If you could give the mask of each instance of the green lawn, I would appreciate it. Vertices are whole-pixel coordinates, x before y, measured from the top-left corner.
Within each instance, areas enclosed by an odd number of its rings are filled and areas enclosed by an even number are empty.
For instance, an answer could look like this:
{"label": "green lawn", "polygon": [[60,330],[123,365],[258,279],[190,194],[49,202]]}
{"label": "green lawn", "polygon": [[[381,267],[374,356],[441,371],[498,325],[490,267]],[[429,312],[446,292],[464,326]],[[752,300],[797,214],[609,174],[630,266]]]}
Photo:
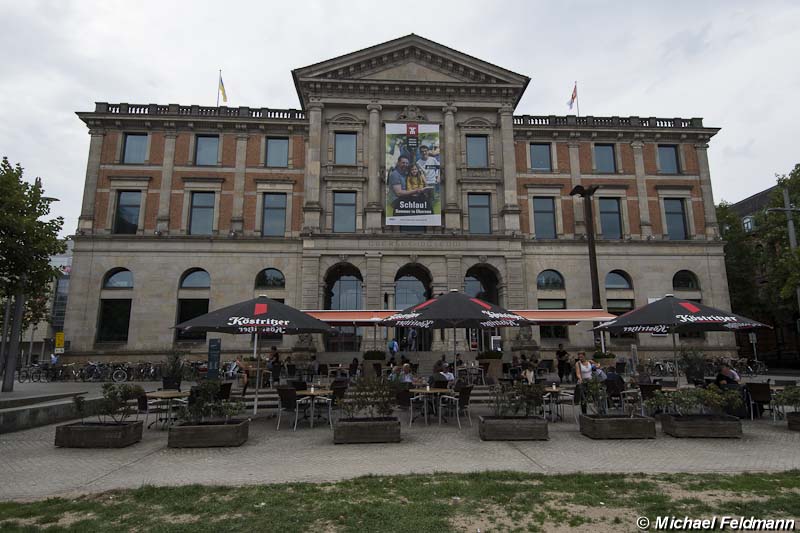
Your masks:
{"label": "green lawn", "polygon": [[302,483],[232,487],[209,486],[159,487],[145,486],[139,489],[108,492],[72,499],[52,499],[28,503],[0,502],[0,531],[113,531],[160,531],[213,532],[221,531],[340,532],[545,531],[580,526],[595,533],[606,531],[636,531],[635,518],[673,515],[699,518],[722,514],[761,518],[800,518],[800,471],[771,474],[710,475],[568,475],[550,476],[503,472],[367,477],[334,483]]}

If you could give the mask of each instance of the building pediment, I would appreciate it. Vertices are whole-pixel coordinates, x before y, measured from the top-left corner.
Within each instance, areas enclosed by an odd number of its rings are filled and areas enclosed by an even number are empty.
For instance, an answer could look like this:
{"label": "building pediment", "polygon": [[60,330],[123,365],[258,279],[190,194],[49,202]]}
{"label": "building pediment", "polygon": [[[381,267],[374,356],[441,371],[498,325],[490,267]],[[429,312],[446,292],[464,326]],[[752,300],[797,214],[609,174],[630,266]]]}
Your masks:
{"label": "building pediment", "polygon": [[398,92],[419,97],[421,92],[433,97],[442,97],[446,95],[471,95],[476,98],[495,98],[516,104],[529,82],[529,78],[421,37],[413,34],[312,65],[293,70],[293,76],[303,108],[314,97],[339,95],[345,93],[376,97],[384,93],[396,96]]}

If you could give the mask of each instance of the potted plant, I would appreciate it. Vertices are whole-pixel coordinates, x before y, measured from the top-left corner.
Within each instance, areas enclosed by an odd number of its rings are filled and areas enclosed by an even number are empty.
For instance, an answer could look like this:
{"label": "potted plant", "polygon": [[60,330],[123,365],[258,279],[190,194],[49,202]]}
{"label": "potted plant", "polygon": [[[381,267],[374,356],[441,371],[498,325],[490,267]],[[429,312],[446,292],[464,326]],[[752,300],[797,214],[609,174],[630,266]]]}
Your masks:
{"label": "potted plant", "polygon": [[364,352],[363,360],[383,361],[386,357],[386,353],[381,350],[369,350]]}
{"label": "potted plant", "polygon": [[400,422],[396,416],[392,416],[396,397],[396,391],[393,383],[370,377],[361,377],[350,387],[343,403],[342,408],[345,416],[334,423],[334,444],[397,442],[401,441]]}
{"label": "potted plant", "polygon": [[175,389],[180,390],[184,369],[184,363],[183,358],[186,352],[174,349],[168,352],[162,371],[162,387],[165,389]]}
{"label": "potted plant", "polygon": [[140,386],[123,383],[108,383],[103,385],[103,396],[97,407],[98,422],[89,422],[85,420],[86,410],[86,405],[83,397],[77,396],[73,399],[76,412],[80,415],[82,421],[73,423],[57,426],[55,436],[55,445],[59,447],[86,448],[119,448],[131,445],[142,439],[143,421],[129,421],[128,418],[136,411],[135,402],[144,392]]}
{"label": "potted plant", "polygon": [[[736,389],[721,389],[714,385],[703,388],[684,388],[672,393],[655,392],[653,397],[646,402],[648,409],[659,409],[666,412],[660,417],[662,429],[665,433],[674,437],[731,438],[740,438],[742,434],[741,421],[737,417],[725,414],[725,409],[736,409],[742,405],[741,392]],[[676,411],[678,414],[670,413],[665,411]]]}
{"label": "potted plant", "polygon": [[231,418],[243,410],[243,404],[239,401],[220,400],[220,382],[215,380],[207,380],[194,387],[188,403],[177,411],[180,423],[170,426],[168,437],[168,447],[218,447],[239,446],[248,440],[250,419],[241,419]]}
{"label": "potted plant", "polygon": [[775,403],[778,405],[791,406],[795,411],[786,413],[786,417],[788,424],[788,430],[800,431],[800,387],[794,386],[790,386],[775,395]]}
{"label": "potted plant", "polygon": [[541,414],[545,392],[542,385],[518,384],[511,386],[497,386],[493,388],[491,401],[492,415],[479,417],[479,436],[483,441],[504,440],[549,440],[547,420]]}
{"label": "potted plant", "polygon": [[630,413],[608,413],[606,388],[604,382],[596,379],[592,379],[583,383],[584,399],[591,412],[586,414],[582,413],[579,417],[580,432],[584,435],[593,439],[633,439],[656,438],[655,421],[652,417],[637,415],[632,409]]}
{"label": "potted plant", "polygon": [[679,366],[684,371],[689,383],[693,383],[704,384],[705,370],[706,364],[705,355],[700,351],[692,349],[686,349],[682,348],[679,357]]}

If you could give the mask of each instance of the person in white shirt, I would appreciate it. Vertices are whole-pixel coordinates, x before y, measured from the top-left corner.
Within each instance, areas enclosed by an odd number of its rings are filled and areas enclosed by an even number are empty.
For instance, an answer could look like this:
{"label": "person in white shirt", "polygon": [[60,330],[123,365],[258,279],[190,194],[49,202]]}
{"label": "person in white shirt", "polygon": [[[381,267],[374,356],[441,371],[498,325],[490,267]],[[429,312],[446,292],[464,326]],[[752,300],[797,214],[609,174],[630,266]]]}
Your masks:
{"label": "person in white shirt", "polygon": [[416,165],[419,169],[424,177],[426,186],[438,188],[440,181],[440,164],[438,160],[430,154],[429,146],[423,145],[420,148],[420,158],[416,161]]}
{"label": "person in white shirt", "polygon": [[454,374],[450,371],[448,363],[443,363],[441,372],[439,373],[450,383],[454,382],[455,380]]}

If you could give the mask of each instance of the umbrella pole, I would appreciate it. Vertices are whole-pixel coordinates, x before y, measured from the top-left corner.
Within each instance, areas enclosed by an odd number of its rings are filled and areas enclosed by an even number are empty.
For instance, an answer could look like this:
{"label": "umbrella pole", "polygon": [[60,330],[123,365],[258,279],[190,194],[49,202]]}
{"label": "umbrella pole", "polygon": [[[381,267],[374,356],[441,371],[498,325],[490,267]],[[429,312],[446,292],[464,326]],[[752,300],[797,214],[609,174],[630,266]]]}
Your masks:
{"label": "umbrella pole", "polygon": [[253,407],[253,414],[256,415],[258,406],[258,400],[260,381],[260,359],[257,354],[258,346],[258,331],[255,333],[254,348],[253,354],[256,359],[257,363],[256,377],[255,392],[255,397]]}
{"label": "umbrella pole", "polygon": [[673,347],[673,355],[675,370],[675,374],[676,382],[679,380],[678,361],[676,342],[676,338],[677,334],[673,331],[672,335]]}

